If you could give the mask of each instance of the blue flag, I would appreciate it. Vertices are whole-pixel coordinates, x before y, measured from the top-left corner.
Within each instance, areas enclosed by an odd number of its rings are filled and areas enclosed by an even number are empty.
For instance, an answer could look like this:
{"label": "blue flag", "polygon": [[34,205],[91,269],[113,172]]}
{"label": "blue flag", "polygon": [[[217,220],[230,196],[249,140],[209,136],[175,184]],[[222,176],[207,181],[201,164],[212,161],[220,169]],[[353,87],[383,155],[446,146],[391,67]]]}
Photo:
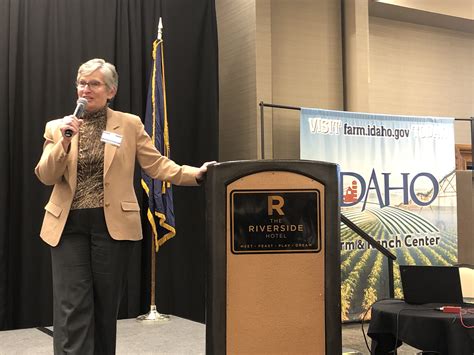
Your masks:
{"label": "blue flag", "polygon": [[[153,42],[153,66],[148,91],[145,121],[145,129],[152,139],[157,149],[165,156],[170,157],[170,151],[167,116],[163,54],[163,42],[160,38]],[[176,234],[172,190],[171,184],[149,177],[142,169],[142,185],[148,196],[148,207],[147,216],[150,223],[155,240],[156,251],[158,251],[159,247]]]}

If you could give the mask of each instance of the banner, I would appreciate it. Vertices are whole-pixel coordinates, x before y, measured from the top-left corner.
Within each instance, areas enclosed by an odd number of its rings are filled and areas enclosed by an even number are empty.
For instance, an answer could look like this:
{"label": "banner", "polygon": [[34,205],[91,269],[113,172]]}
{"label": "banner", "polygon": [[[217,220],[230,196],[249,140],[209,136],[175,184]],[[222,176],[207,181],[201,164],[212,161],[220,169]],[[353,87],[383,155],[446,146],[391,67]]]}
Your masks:
{"label": "banner", "polygon": [[[435,265],[451,265],[457,262],[457,235],[454,136],[454,119],[448,118],[402,116],[371,114],[313,109],[302,109],[300,131],[300,159],[327,161],[340,164],[340,180],[341,212],[398,257],[394,265],[395,297],[403,297],[400,281],[398,264]],[[341,290],[342,320],[357,320],[376,300],[388,297],[388,275],[386,258],[341,222]]]}

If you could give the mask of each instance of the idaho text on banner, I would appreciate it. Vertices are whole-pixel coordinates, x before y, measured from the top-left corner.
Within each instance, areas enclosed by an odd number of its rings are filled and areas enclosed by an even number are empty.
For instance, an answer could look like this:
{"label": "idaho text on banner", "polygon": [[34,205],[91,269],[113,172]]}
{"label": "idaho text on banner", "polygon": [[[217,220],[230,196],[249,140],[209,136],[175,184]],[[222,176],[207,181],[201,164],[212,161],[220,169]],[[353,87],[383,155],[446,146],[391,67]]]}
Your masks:
{"label": "idaho text on banner", "polygon": [[[153,44],[153,66],[148,93],[145,120],[145,129],[152,139],[157,149],[165,156],[170,157],[170,152],[167,117],[163,57],[163,40],[155,40]],[[148,196],[148,207],[147,216],[150,223],[155,240],[156,251],[158,251],[159,247],[176,234],[172,190],[171,184],[150,177],[142,170],[142,185]]]}

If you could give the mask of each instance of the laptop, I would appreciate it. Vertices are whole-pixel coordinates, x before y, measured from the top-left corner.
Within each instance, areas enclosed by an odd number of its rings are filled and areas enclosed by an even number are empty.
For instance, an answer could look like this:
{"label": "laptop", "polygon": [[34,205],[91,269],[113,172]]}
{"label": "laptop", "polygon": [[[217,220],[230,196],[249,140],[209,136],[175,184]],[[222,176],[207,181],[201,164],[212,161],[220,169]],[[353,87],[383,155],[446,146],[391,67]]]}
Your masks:
{"label": "laptop", "polygon": [[408,265],[400,265],[400,273],[405,302],[411,304],[416,304],[439,303],[445,305],[463,305],[463,299],[459,269],[454,266],[430,266]]}
{"label": "laptop", "polygon": [[459,265],[459,269],[463,299],[465,304],[474,305],[474,266],[470,265]]}

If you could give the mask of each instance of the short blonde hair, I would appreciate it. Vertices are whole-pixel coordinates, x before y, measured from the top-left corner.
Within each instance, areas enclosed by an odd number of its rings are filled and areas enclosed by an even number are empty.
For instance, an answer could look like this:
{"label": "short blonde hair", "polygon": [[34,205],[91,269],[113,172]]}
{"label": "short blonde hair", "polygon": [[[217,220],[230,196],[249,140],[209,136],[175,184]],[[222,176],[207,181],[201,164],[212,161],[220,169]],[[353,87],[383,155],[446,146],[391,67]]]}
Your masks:
{"label": "short blonde hair", "polygon": [[94,58],[84,63],[79,67],[77,75],[77,81],[79,81],[82,76],[86,76],[91,74],[98,69],[103,74],[106,86],[112,89],[118,90],[118,74],[113,64],[107,62],[103,59],[98,58]]}

